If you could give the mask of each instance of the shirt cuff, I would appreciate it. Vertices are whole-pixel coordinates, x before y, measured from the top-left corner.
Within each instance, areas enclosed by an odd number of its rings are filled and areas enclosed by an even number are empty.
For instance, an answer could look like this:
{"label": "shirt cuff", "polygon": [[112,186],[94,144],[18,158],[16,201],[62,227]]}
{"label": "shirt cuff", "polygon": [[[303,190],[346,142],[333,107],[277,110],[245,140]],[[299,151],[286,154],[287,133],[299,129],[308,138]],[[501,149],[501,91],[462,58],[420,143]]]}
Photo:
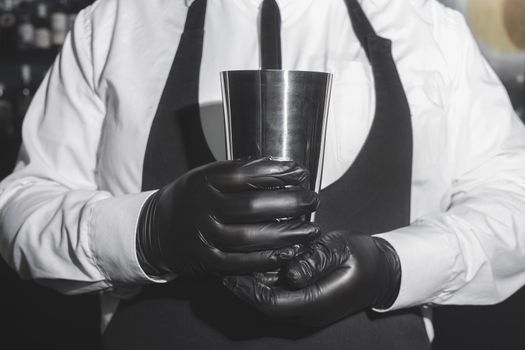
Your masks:
{"label": "shirt cuff", "polygon": [[401,280],[400,289],[397,299],[389,309],[383,310],[373,309],[379,312],[384,312],[431,303],[435,300],[447,293],[448,288],[458,273],[456,263],[459,256],[459,248],[454,235],[448,232],[444,228],[422,219],[409,226],[393,231],[376,235],[388,241],[395,249],[399,257],[401,265]]}
{"label": "shirt cuff", "polygon": [[173,276],[167,276],[160,278],[148,276],[141,267],[136,254],[136,235],[138,222],[141,210],[146,201],[155,191],[139,193],[109,198],[98,202],[92,207],[89,234],[91,254],[95,264],[112,285],[134,283],[165,283]]}

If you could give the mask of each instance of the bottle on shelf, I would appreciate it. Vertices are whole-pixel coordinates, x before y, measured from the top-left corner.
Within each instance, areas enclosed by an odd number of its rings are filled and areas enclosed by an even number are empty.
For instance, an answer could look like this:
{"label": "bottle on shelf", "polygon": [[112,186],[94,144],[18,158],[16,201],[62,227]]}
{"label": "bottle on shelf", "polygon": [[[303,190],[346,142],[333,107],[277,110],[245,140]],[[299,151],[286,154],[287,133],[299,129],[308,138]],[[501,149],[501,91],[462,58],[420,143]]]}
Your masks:
{"label": "bottle on shelf", "polygon": [[43,2],[39,2],[37,5],[36,17],[34,21],[35,31],[35,48],[42,49],[50,49],[52,46],[52,35],[51,30],[48,13],[48,9],[47,4]]}
{"label": "bottle on shelf", "polygon": [[20,69],[21,86],[19,91],[17,95],[16,107],[17,123],[16,127],[20,130],[22,122],[31,102],[34,95],[34,88],[32,71],[31,66],[27,64],[23,64]]}
{"label": "bottle on shelf", "polygon": [[15,113],[14,115],[13,107],[7,95],[6,85],[4,82],[0,82],[0,140],[7,141],[12,140],[14,137],[16,132]]}
{"label": "bottle on shelf", "polygon": [[16,49],[17,43],[17,20],[15,12],[15,4],[14,0],[3,0],[2,6],[0,9],[0,54],[13,54]]}
{"label": "bottle on shelf", "polygon": [[18,10],[18,27],[17,31],[18,35],[18,49],[21,51],[27,50],[33,48],[35,43],[35,28],[34,24],[32,20],[32,0],[25,0],[20,3]]}
{"label": "bottle on shelf", "polygon": [[67,33],[69,29],[69,20],[68,16],[69,10],[69,4],[67,0],[60,0],[54,7],[50,16],[51,20],[52,40],[52,44],[55,46],[62,46],[65,40]]}

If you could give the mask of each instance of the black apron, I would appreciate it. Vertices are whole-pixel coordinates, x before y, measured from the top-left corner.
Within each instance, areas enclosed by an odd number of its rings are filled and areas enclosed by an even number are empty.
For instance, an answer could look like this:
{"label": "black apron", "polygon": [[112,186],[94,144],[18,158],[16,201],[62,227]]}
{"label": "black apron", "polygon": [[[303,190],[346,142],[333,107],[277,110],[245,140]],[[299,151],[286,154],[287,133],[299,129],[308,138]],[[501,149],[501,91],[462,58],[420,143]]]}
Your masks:
{"label": "black apron", "polygon": [[[121,303],[104,336],[104,349],[302,349],[373,349],[414,350],[431,349],[421,315],[417,308],[383,314],[367,311],[350,316],[314,333],[267,319],[227,291],[216,280],[202,281],[179,278],[167,284],[147,286],[137,298]],[[340,179],[320,192],[321,204],[316,217],[324,232],[336,229],[356,230],[372,234],[388,231],[409,225],[412,164],[412,131],[409,106],[391,52],[391,42],[377,35],[356,0],[345,0],[356,35],[365,50],[373,70],[376,92],[376,113],[368,136],[354,163]],[[143,190],[158,189],[194,167],[214,161],[204,136],[199,113],[198,94],[206,0],[197,0],[190,6],[183,35],[152,126],[144,163]]]}

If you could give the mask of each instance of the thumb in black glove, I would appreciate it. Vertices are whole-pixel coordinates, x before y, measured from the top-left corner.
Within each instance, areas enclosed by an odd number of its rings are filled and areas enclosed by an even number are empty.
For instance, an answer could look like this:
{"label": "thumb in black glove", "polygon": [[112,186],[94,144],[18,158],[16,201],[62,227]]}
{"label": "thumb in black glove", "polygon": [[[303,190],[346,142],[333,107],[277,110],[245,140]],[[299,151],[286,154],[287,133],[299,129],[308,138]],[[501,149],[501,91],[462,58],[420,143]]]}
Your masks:
{"label": "thumb in black glove", "polygon": [[314,192],[305,188],[309,178],[306,170],[294,162],[265,158],[253,161],[227,161],[211,163],[188,172],[150,197],[141,214],[137,239],[137,254],[141,265],[148,274],[155,275],[172,272],[185,276],[193,276],[207,274],[220,275],[249,273],[259,271],[268,271],[278,268],[295,256],[300,244],[307,243],[318,237],[320,232],[317,225],[301,220],[301,216],[309,214],[318,207],[318,197]]}
{"label": "thumb in black glove", "polygon": [[333,230],[310,245],[305,253],[295,258],[283,268],[278,283],[268,277],[264,278],[260,275],[226,277],[223,281],[226,287],[243,300],[252,305],[267,316],[292,322],[311,327],[322,327],[349,315],[371,307],[388,308],[396,299],[399,291],[401,275],[401,271],[399,259],[394,249],[387,241],[366,235]]}

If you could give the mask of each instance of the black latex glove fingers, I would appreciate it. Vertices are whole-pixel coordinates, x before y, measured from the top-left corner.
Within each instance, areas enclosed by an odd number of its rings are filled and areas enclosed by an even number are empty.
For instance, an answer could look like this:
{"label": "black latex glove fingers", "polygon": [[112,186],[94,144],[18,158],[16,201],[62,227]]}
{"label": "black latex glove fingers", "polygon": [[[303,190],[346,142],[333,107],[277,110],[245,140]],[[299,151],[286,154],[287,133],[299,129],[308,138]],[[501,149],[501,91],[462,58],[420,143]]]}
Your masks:
{"label": "black latex glove fingers", "polygon": [[[335,231],[327,234],[310,246],[305,253],[300,255],[282,269],[281,278],[277,284],[270,279],[260,279],[266,274],[227,277],[223,279],[224,285],[237,296],[271,318],[281,319],[310,327],[320,327],[334,322],[346,316],[366,309],[372,306],[386,308],[395,301],[399,288],[401,270],[396,252],[388,242],[362,234],[343,231]],[[305,286],[301,289],[290,290],[290,284],[295,288]]]}
{"label": "black latex glove fingers", "polygon": [[269,277],[265,274],[246,276],[231,276],[223,279],[223,284],[240,299],[254,307],[263,314],[271,318],[295,323],[308,327],[321,327],[338,320],[346,315],[362,310],[360,309],[336,304],[336,300],[348,299],[361,307],[363,301],[355,299],[365,299],[349,290],[339,288],[340,285],[350,282],[354,277],[354,271],[347,266],[337,269],[315,284],[299,290],[290,290],[276,286],[272,286],[273,280],[263,280],[261,276]]}
{"label": "black latex glove fingers", "polygon": [[282,161],[270,158],[262,158],[248,162],[239,160],[222,162],[217,162],[213,171],[207,175],[206,179],[209,185],[213,187],[219,192],[240,192],[252,190],[283,188],[289,186],[296,186],[306,184],[309,179],[309,172],[294,161]]}
{"label": "black latex glove fingers", "polygon": [[217,249],[211,248],[213,257],[209,258],[211,265],[210,271],[214,272],[218,275],[231,274],[246,274],[256,272],[262,272],[276,270],[292,259],[297,253],[301,249],[299,245],[272,250],[257,251],[246,253],[226,253]]}
{"label": "black latex glove fingers", "polygon": [[303,244],[311,241],[320,236],[320,229],[317,224],[298,220],[279,221],[255,224],[242,224],[230,225],[220,223],[213,218],[209,218],[215,234],[212,239],[208,238],[209,243],[224,252],[247,252],[258,251],[288,247],[297,244]]}
{"label": "black latex glove fingers", "polygon": [[265,158],[253,161],[227,161],[210,163],[194,169],[181,176],[149,198],[141,212],[139,232],[137,236],[137,250],[141,265],[152,274],[158,275],[168,272],[174,272],[184,276],[193,276],[211,273],[216,275],[235,274],[276,269],[292,258],[297,252],[292,254],[286,248],[306,243],[319,236],[319,230],[316,225],[308,222],[299,223],[297,219],[315,210],[319,202],[318,196],[308,189],[308,172],[296,163]]}
{"label": "black latex glove fingers", "polygon": [[252,274],[258,281],[269,286],[273,286],[279,283],[280,275],[280,270],[273,270],[275,271],[261,272],[257,272]]}
{"label": "black latex glove fingers", "polygon": [[334,231],[325,235],[316,241],[311,243],[305,253],[296,257],[288,264],[283,268],[282,273],[286,286],[292,289],[301,289],[306,287],[329,275],[335,270],[345,263],[346,260],[350,258],[351,254],[351,248],[346,239],[346,235]]}
{"label": "black latex glove fingers", "polygon": [[298,187],[291,187],[291,188],[272,190],[259,190],[225,194],[218,192],[214,193],[210,199],[212,214],[216,220],[222,223],[252,223],[272,221],[276,219],[295,217],[306,215],[316,210],[319,204],[319,196],[313,191]]}

